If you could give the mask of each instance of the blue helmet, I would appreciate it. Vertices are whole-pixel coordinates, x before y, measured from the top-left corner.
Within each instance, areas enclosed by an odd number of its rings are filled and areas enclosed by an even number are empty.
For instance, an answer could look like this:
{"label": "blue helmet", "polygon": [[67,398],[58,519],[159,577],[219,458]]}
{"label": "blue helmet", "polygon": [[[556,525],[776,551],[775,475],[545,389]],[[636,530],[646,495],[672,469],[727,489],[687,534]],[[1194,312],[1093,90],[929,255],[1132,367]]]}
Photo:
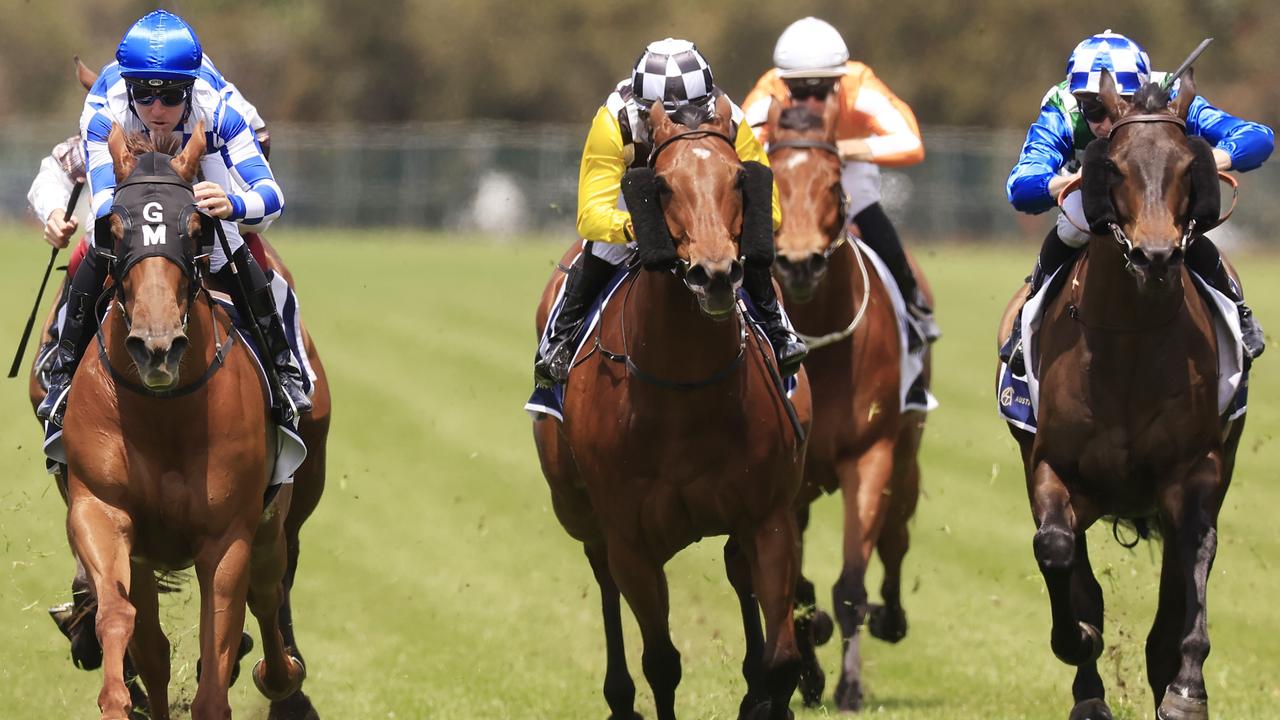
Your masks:
{"label": "blue helmet", "polygon": [[1104,33],[1091,36],[1075,47],[1068,61],[1066,70],[1070,93],[1083,92],[1098,93],[1102,69],[1112,73],[1119,93],[1126,96],[1134,93],[1150,79],[1150,65],[1147,53],[1133,40],[1107,29]]}
{"label": "blue helmet", "polygon": [[181,18],[164,10],[155,10],[141,18],[126,32],[117,49],[116,56],[122,76],[127,79],[144,80],[149,85],[186,84],[194,81],[201,66],[203,55],[201,45],[193,29]]}

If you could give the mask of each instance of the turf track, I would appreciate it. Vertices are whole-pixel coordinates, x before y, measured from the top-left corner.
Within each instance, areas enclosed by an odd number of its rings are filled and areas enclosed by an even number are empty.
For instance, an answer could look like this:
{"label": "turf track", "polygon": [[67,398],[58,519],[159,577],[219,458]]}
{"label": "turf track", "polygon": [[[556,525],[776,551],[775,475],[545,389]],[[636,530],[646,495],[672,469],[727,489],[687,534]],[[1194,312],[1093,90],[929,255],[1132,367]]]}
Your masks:
{"label": "turf track", "polygon": [[[295,607],[299,637],[309,661],[308,691],[325,718],[604,718],[603,659],[597,592],[582,554],[554,521],[521,404],[529,388],[533,303],[564,243],[530,240],[499,244],[483,238],[366,232],[274,235],[300,281],[303,308],[330,372],[335,404],[327,497],[305,532]],[[914,527],[903,592],[912,632],[899,647],[866,641],[867,709],[878,718],[1065,718],[1072,672],[1053,658],[1048,646],[1048,602],[1031,554],[1032,527],[1014,446],[995,414],[991,388],[993,333],[1000,309],[1032,261],[1032,246],[943,246],[918,253],[937,294],[945,337],[936,350],[935,390],[943,405],[930,420],[923,452],[924,495]],[[0,718],[94,717],[100,674],[76,671],[44,608],[65,599],[70,568],[59,499],[41,465],[23,381],[0,384]],[[1280,491],[1274,473],[1280,394],[1274,350],[1259,363],[1236,479],[1223,514],[1210,597],[1212,652],[1205,669],[1217,718],[1280,718],[1280,579]],[[736,605],[721,568],[719,540],[692,547],[670,564],[673,634],[685,664],[677,705],[682,718],[732,718],[744,687],[739,672],[741,641]],[[1153,615],[1157,568],[1151,547],[1122,550],[1101,527],[1092,536],[1094,561],[1108,600],[1104,675],[1118,719],[1151,717],[1141,646]],[[0,228],[0,349],[10,357],[48,252],[34,229]],[[193,697],[196,635],[193,591],[166,600],[166,626],[175,647],[173,698]],[[838,499],[818,503],[809,535],[807,569],[825,600],[838,571]],[[1262,321],[1280,328],[1280,257],[1255,254],[1236,258]],[[231,690],[237,717],[265,718],[265,701],[245,681]],[[639,639],[629,615],[625,614],[632,670],[639,669]],[[820,651],[830,677],[839,661],[834,642]],[[637,709],[652,718],[652,703],[641,679]],[[827,717],[826,709],[798,712],[798,718]],[[868,582],[875,599],[878,568]]]}

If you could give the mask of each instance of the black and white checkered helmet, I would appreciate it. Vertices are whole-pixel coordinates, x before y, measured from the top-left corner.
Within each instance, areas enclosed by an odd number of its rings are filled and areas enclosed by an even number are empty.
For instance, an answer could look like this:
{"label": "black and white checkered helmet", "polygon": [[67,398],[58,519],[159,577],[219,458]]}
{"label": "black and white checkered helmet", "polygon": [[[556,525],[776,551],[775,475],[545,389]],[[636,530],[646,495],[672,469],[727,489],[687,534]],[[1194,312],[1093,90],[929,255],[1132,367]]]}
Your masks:
{"label": "black and white checkered helmet", "polygon": [[636,100],[647,107],[659,101],[669,110],[685,104],[704,104],[711,100],[714,83],[710,65],[693,44],[686,40],[667,38],[650,44],[635,65],[632,80],[632,87]]}

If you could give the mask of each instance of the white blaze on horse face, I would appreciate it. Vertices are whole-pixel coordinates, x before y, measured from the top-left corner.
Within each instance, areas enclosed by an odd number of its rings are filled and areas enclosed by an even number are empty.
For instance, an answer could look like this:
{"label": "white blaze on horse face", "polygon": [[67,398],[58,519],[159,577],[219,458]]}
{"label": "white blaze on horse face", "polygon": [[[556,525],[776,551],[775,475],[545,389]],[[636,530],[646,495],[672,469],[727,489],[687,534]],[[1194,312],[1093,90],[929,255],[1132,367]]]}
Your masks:
{"label": "white blaze on horse face", "polygon": [[693,154],[700,159],[705,160],[709,159],[712,154],[710,150],[703,148],[693,148],[692,151]]}
{"label": "white blaze on horse face", "polygon": [[793,153],[783,166],[789,170],[794,168],[809,161],[810,157],[810,153],[807,151],[800,151],[802,152]]}

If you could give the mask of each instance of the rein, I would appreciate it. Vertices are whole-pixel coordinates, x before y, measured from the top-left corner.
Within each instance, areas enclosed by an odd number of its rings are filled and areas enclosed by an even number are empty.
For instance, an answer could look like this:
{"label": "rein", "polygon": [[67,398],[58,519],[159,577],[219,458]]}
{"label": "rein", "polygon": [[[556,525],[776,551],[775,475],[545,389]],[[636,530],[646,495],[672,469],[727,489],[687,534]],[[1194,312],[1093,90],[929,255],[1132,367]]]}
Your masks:
{"label": "rein", "polygon": [[[640,275],[637,273],[628,280],[628,285],[623,297],[623,305],[619,319],[623,345],[622,353],[614,353],[605,348],[602,341],[603,323],[597,323],[596,337],[594,343],[594,350],[598,350],[602,356],[611,361],[624,364],[629,372],[644,381],[659,387],[684,391],[696,390],[719,382],[727,378],[741,366],[745,357],[747,324],[744,319],[740,303],[735,303],[736,315],[739,327],[739,344],[736,356],[726,365],[709,376],[698,381],[675,381],[662,378],[647,372],[637,366],[630,354],[626,328],[626,310],[630,300],[631,293]],[[590,357],[588,353],[579,363]]]}
{"label": "rein", "polygon": [[1070,281],[1071,289],[1069,302],[1066,309],[1069,317],[1083,326],[1092,329],[1115,333],[1128,334],[1134,334],[1146,332],[1164,327],[1174,322],[1179,316],[1185,306],[1185,294],[1180,295],[1180,300],[1174,308],[1169,317],[1149,325],[1138,327],[1125,327],[1092,323],[1084,320],[1080,307],[1080,289],[1082,284],[1079,280],[1079,276],[1088,252],[1086,248],[1085,256],[1076,261]]}
{"label": "rein", "polygon": [[727,143],[736,156],[736,147],[733,140],[727,135],[716,130],[708,129],[700,129],[674,135],[665,140],[654,148],[649,157],[648,166],[655,169],[659,155],[667,148],[678,141],[699,139],[707,137],[717,138]]}
{"label": "rein", "polygon": [[771,156],[777,150],[789,148],[800,149],[817,149],[828,153],[840,158],[840,152],[838,148],[835,144],[818,140],[796,138],[796,139],[783,140],[775,142],[771,142],[768,150],[767,155]]}
{"label": "rein", "polygon": [[842,330],[818,336],[812,336],[801,333],[797,330],[795,334],[808,345],[811,351],[834,344],[852,336],[863,320],[869,304],[870,286],[869,277],[865,262],[865,256],[857,242],[850,241],[850,235],[847,227],[837,241],[828,246],[823,255],[828,258],[838,249],[846,243],[850,245],[857,261],[863,282],[863,289],[862,298],[852,320],[847,327]]}

